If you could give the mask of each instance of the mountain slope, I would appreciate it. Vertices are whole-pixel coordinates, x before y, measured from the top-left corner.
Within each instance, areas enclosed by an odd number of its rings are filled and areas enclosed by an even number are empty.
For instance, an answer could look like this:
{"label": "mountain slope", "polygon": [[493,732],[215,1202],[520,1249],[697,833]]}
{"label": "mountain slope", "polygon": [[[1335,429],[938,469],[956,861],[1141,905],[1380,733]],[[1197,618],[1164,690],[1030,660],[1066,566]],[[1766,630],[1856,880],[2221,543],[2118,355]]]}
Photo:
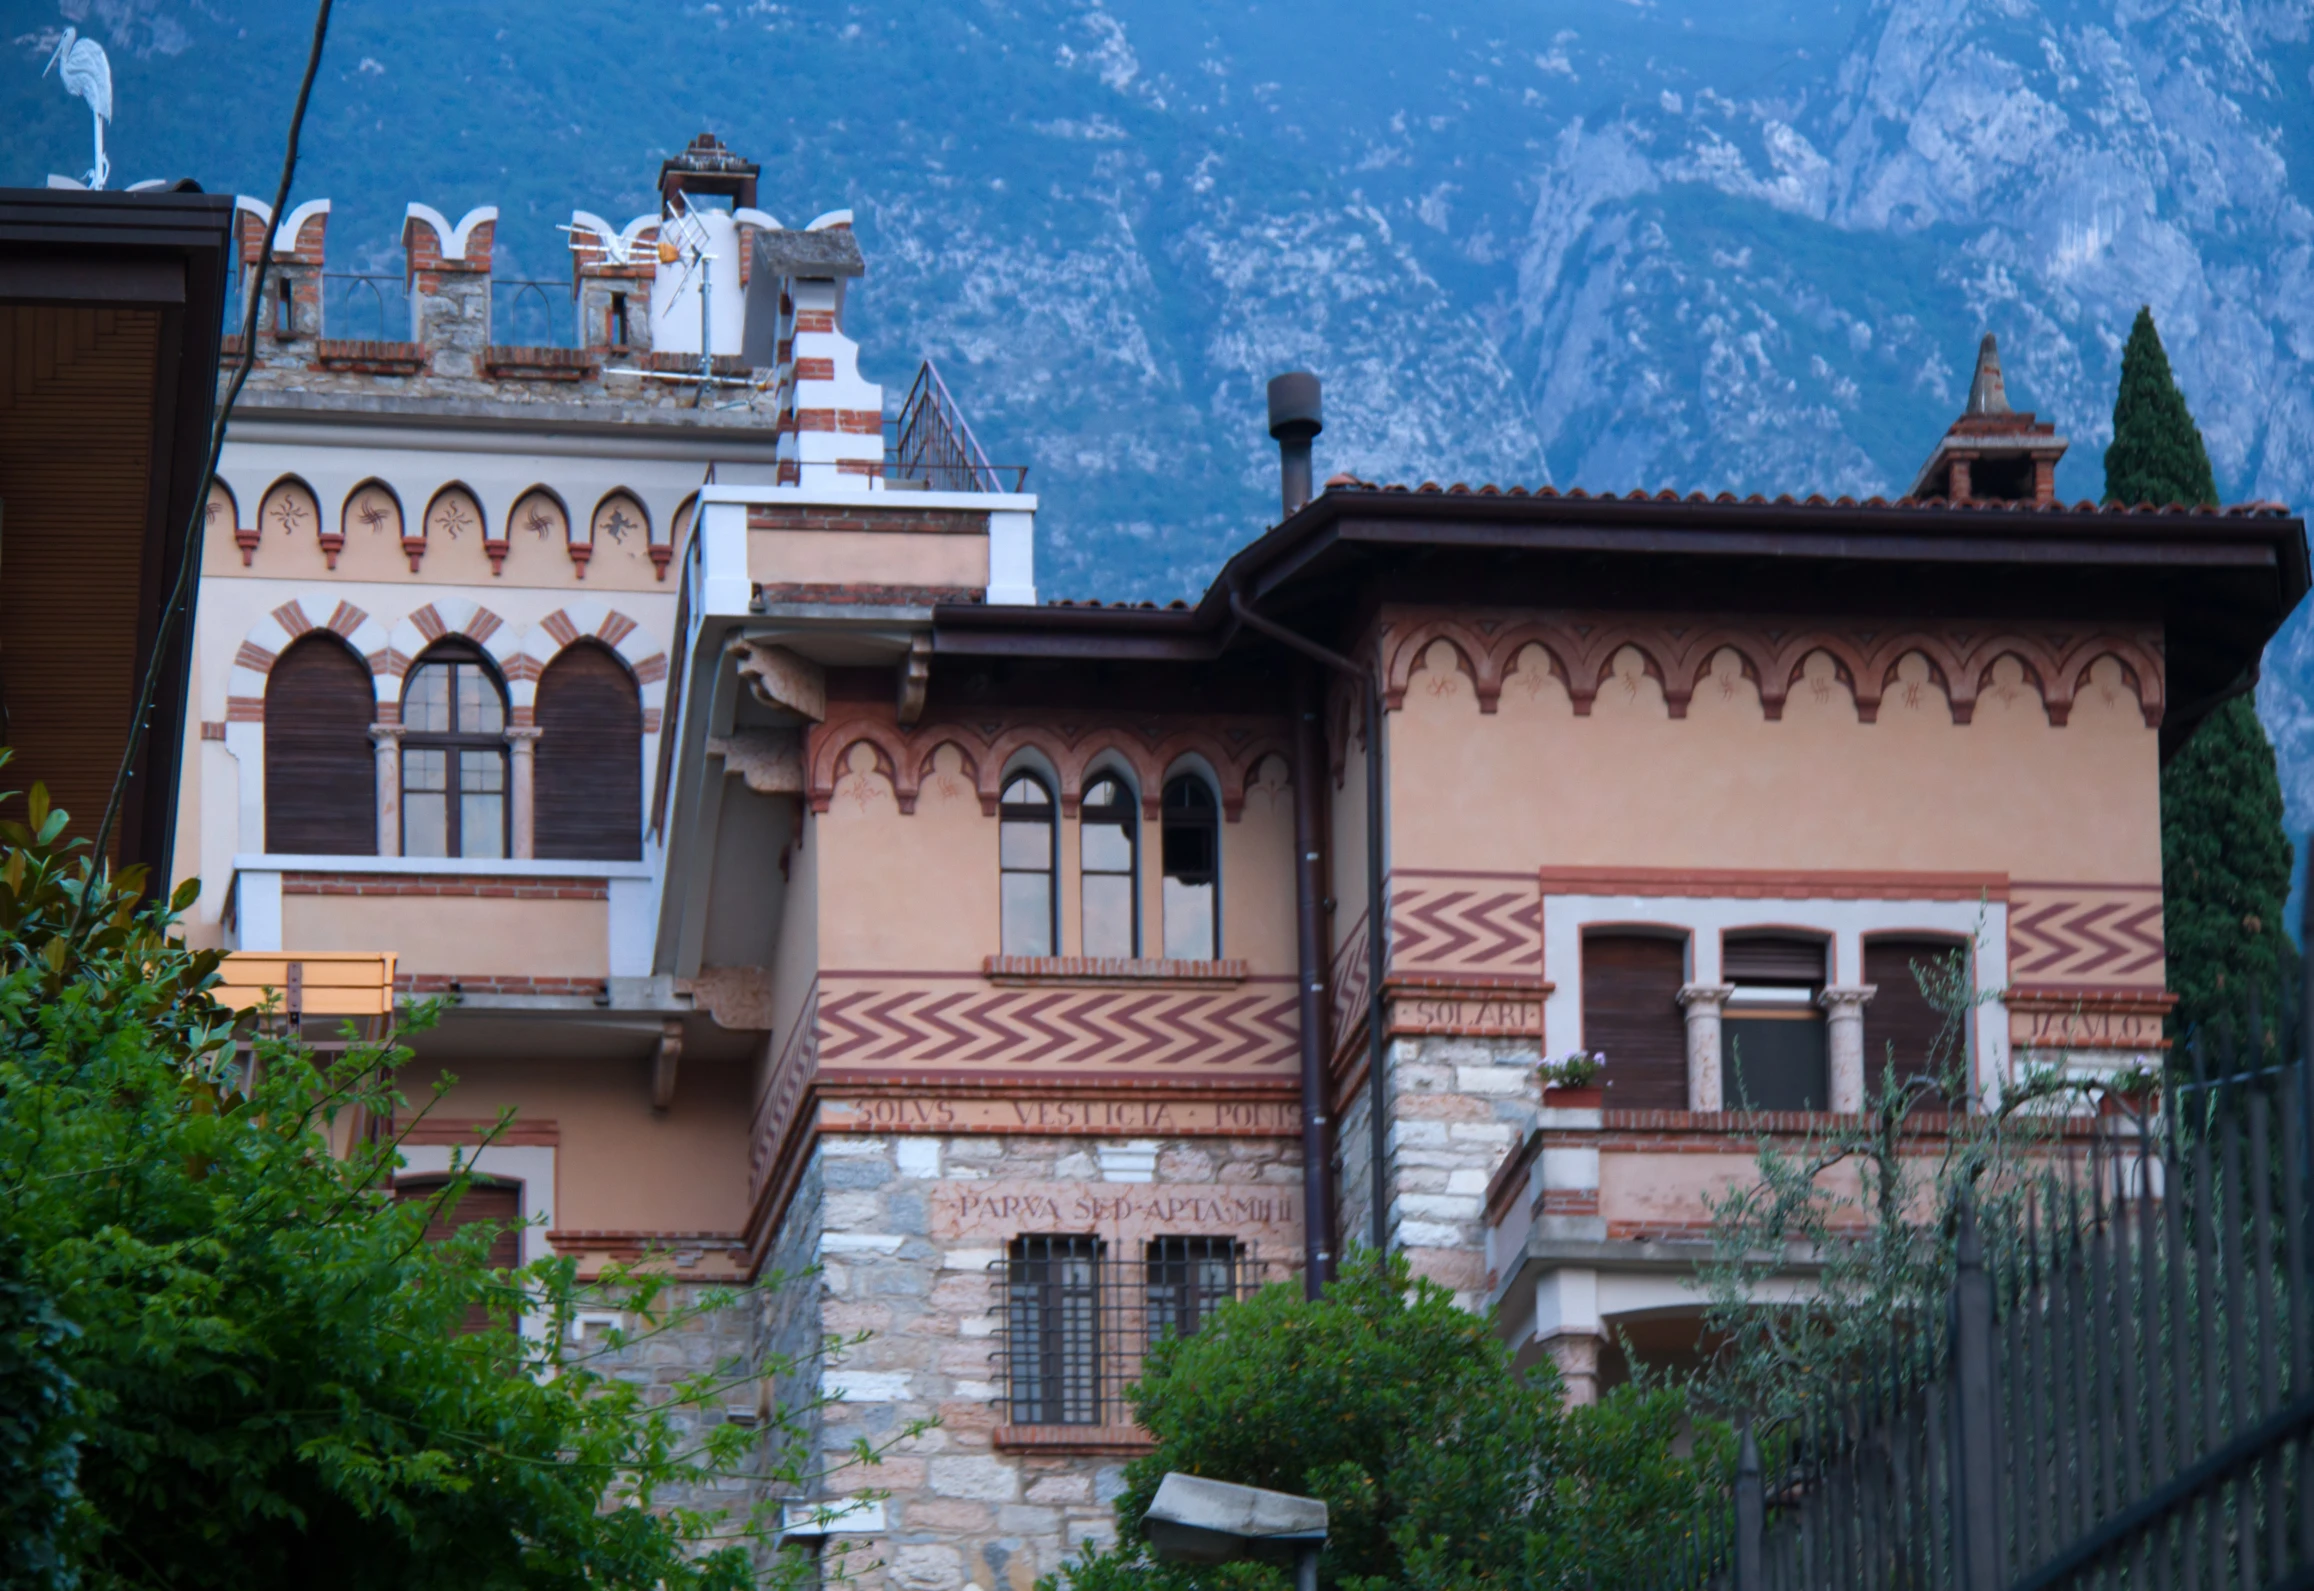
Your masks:
{"label": "mountain slope", "polygon": [[[2060,489],[2095,495],[2121,343],[2138,303],[2152,304],[2229,498],[2314,496],[2314,0],[1480,1],[1442,8],[1153,0],[972,0],[939,9],[874,0],[824,7],[740,0],[646,9],[589,0],[339,10],[298,191],[333,196],[332,264],[392,267],[402,204],[500,204],[502,273],[552,278],[572,207],[625,216],[648,207],[658,160],[704,126],[765,165],[764,207],[789,220],[854,206],[871,268],[854,317],[873,374],[898,387],[931,354],[996,457],[1030,463],[1045,503],[1042,581],[1054,594],[1186,595],[1274,510],[1260,387],[1270,373],[1305,362],[1328,380],[1320,466],[1384,478],[1850,493],[1900,492],[1961,400],[1976,337],[2000,333],[2012,392],[2073,438]],[[37,73],[43,37],[71,21],[115,52],[115,180],[189,172],[210,186],[267,189],[308,21],[299,7],[229,0],[70,0],[16,25],[0,180],[24,182],[86,163],[87,112]],[[2314,823],[2314,640],[2299,621],[2278,645],[2261,703],[2286,748],[2294,824]]]}

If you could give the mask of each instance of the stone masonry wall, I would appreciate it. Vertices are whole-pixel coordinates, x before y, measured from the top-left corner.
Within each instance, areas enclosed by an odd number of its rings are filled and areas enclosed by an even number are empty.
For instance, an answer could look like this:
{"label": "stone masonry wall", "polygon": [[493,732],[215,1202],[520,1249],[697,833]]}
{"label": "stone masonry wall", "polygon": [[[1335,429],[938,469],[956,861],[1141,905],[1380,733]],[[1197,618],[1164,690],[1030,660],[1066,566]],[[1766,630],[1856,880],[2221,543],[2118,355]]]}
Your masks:
{"label": "stone masonry wall", "polygon": [[[1300,1249],[1298,1145],[1289,1140],[1234,1138],[1118,1142],[1077,1137],[886,1137],[822,1136],[806,1186],[818,1189],[816,1202],[799,1197],[786,1216],[779,1252],[818,1248],[818,1315],[826,1333],[873,1332],[867,1343],[823,1368],[824,1385],[842,1399],[826,1408],[821,1450],[832,1457],[861,1437],[880,1442],[915,1419],[937,1417],[938,1427],[903,1443],[878,1466],[845,1468],[828,1479],[825,1495],[886,1491],[885,1529],[852,1558],[863,1591],[1026,1591],[1089,1543],[1110,1539],[1125,1453],[1022,1452],[999,1449],[1003,1255],[1010,1235],[1099,1230],[1115,1254],[1128,1254],[1142,1235],[1239,1235],[1281,1277]],[[765,1339],[795,1340],[803,1315],[789,1313]]]}
{"label": "stone masonry wall", "polygon": [[[1534,1124],[1541,1105],[1539,1040],[1433,1037],[1395,1039],[1390,1048],[1389,1179],[1393,1246],[1405,1248],[1415,1271],[1452,1288],[1465,1308],[1485,1307],[1484,1194],[1493,1173]],[[1364,1133],[1362,1109],[1357,1131]]]}

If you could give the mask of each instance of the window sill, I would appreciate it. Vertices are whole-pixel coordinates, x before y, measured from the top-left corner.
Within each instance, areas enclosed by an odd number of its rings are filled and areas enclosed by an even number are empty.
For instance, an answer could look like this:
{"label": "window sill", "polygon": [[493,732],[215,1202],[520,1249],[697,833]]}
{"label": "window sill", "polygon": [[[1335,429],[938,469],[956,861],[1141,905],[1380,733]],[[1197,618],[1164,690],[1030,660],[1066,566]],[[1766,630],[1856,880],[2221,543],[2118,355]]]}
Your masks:
{"label": "window sill", "polygon": [[1022,1451],[1061,1454],[1099,1455],[1103,1454],[1136,1455],[1154,1450],[1155,1441],[1144,1429],[1132,1424],[1096,1425],[1022,1425],[1006,1424],[998,1426],[994,1434],[994,1446],[1001,1451]]}
{"label": "window sill", "polygon": [[1183,960],[1156,958],[1052,957],[993,955],[985,958],[982,973],[995,984],[1023,986],[1195,986],[1240,984],[1250,976],[1250,965],[1242,959],[1208,960]]}

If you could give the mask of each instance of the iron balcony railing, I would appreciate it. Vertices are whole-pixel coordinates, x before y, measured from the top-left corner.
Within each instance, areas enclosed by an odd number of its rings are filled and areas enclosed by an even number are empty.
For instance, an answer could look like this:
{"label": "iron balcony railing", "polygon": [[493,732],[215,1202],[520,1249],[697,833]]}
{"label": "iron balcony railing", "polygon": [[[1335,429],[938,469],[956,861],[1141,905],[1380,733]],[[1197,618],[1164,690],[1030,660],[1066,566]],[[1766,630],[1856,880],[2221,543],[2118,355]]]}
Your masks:
{"label": "iron balcony railing", "polygon": [[885,476],[889,485],[938,491],[1023,492],[1028,465],[991,465],[935,367],[928,359],[921,367],[896,415],[887,419]]}
{"label": "iron balcony railing", "polygon": [[995,1311],[1001,1324],[1000,1410],[1007,1425],[1125,1429],[1134,1422],[1125,1391],[1137,1380],[1147,1351],[1168,1334],[1192,1336],[1222,1304],[1244,1298],[1287,1273],[1282,1265],[1249,1257],[1240,1241],[1225,1237],[1164,1237],[1124,1245],[1085,1235],[1017,1237],[992,1269]]}
{"label": "iron balcony railing", "polygon": [[397,274],[324,272],[322,279],[323,334],[331,339],[388,342],[408,341],[413,333],[407,277]]}

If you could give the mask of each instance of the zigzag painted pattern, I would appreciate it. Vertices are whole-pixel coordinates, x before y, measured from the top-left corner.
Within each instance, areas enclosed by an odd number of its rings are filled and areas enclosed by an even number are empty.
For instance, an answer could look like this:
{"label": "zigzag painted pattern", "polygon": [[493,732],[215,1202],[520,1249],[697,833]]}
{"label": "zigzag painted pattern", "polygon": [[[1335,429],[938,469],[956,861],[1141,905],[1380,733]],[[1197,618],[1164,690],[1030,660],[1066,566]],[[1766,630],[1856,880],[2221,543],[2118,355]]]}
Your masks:
{"label": "zigzag painted pattern", "polygon": [[1404,882],[1395,886],[1391,933],[1391,968],[1394,973],[1461,974],[1482,976],[1539,975],[1541,968],[1541,902],[1539,884],[1480,879]]}
{"label": "zigzag painted pattern", "polygon": [[1231,1071],[1265,1074],[1296,1064],[1298,1023],[1291,988],[1244,986],[1227,990],[1045,987],[988,989],[976,981],[912,981],[900,978],[828,977],[818,1011],[822,1068],[951,1068],[1057,1071],[1094,1067],[1107,1073],[1126,1068],[1193,1068],[1200,1075]]}
{"label": "zigzag painted pattern", "polygon": [[1337,1048],[1345,1042],[1364,1013],[1369,981],[1369,952],[1367,946],[1367,919],[1361,915],[1337,951],[1329,967],[1330,1013],[1330,1043]]}
{"label": "zigzag painted pattern", "polygon": [[2010,979],[2013,983],[2128,984],[2160,985],[2165,957],[2160,886],[2092,887],[2058,885],[2014,885],[2009,924]]}

